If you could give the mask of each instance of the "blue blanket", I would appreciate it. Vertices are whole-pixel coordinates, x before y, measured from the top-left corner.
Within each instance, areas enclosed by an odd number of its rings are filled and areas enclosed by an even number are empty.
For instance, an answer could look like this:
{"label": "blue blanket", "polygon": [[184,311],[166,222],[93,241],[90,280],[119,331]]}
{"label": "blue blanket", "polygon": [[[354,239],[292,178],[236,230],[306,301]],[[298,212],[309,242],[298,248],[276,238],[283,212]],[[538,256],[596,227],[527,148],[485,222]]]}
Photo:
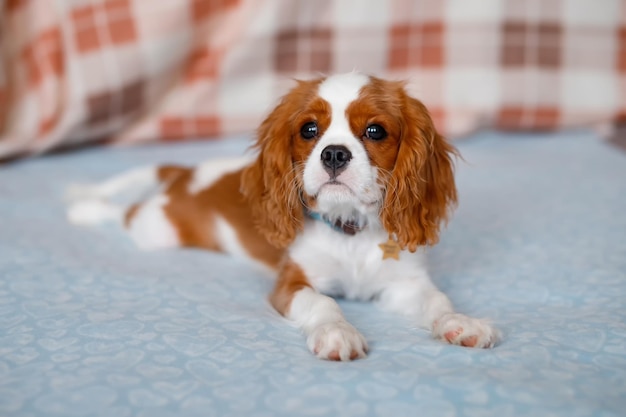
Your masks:
{"label": "blue blanket", "polygon": [[606,145],[585,130],[548,135],[508,135],[484,132],[458,144],[466,161],[457,164],[460,206],[439,244],[428,253],[433,279],[463,313],[491,319],[504,333],[504,341],[492,350],[476,350],[444,345],[402,319],[379,311],[371,304],[340,302],[349,320],[366,336],[372,349],[367,359],[346,364],[316,360],[306,349],[303,337],[267,305],[266,296],[273,284],[246,265],[219,254],[195,250],[140,252],[118,226],[81,229],[66,223],[62,196],[69,183],[97,181],[129,168],[161,161],[196,162],[209,157],[241,154],[249,142],[244,138],[221,142],[153,146],[131,149],[94,149],[14,163],[0,170],[0,416],[177,416],[409,416],[609,416],[626,414],[626,155]]}

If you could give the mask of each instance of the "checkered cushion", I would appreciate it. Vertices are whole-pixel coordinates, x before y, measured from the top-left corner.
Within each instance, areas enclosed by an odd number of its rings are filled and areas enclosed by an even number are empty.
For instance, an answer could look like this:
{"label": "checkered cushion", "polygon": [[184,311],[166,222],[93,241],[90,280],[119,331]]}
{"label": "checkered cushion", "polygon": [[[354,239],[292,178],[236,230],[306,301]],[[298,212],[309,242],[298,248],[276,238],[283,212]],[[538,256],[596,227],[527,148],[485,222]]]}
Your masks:
{"label": "checkered cushion", "polygon": [[308,78],[317,74],[358,70],[393,79],[408,79],[410,91],[427,104],[441,132],[453,137],[484,126],[511,129],[551,129],[613,120],[626,114],[626,0],[387,0],[5,0],[0,30],[3,51],[0,72],[0,159],[95,140],[128,143],[216,136],[252,130],[280,96],[293,84],[292,78]]}

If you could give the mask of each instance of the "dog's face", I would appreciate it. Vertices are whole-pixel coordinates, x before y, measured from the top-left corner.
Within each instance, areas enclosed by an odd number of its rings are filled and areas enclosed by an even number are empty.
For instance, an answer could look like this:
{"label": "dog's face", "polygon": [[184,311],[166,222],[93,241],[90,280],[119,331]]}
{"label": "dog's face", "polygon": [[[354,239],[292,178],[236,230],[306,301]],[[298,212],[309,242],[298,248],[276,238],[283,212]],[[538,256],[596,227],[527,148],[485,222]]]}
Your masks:
{"label": "dog's face", "polygon": [[384,173],[392,170],[396,160],[400,141],[400,123],[399,102],[375,102],[375,97],[380,97],[381,91],[375,91],[376,85],[370,83],[369,77],[361,74],[350,74],[326,79],[318,86],[316,99],[320,103],[301,114],[301,120],[296,126],[301,126],[299,134],[304,152],[298,154],[305,156],[302,175],[303,191],[307,205],[329,217],[359,221],[380,209],[384,195]]}
{"label": "dog's face", "polygon": [[304,210],[312,210],[330,218],[361,222],[375,217],[390,234],[394,234],[401,247],[414,251],[419,245],[436,243],[440,224],[447,216],[449,206],[457,200],[450,155],[455,151],[435,130],[428,112],[420,102],[408,96],[402,83],[386,81],[356,73],[350,73],[300,83],[287,94],[259,128],[257,146],[260,152],[257,161],[244,172],[242,190],[252,205],[260,228],[272,243],[280,247],[288,246],[302,226]]}

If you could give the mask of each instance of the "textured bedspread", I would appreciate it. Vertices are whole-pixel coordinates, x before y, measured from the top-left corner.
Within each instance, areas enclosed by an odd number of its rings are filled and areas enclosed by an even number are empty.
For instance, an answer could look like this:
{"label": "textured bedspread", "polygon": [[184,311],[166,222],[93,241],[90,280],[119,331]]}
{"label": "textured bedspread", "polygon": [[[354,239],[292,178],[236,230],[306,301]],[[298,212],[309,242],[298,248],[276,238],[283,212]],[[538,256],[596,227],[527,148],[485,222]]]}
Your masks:
{"label": "textured bedspread", "polygon": [[504,334],[504,341],[493,350],[475,350],[443,345],[405,320],[377,311],[373,305],[341,301],[347,316],[370,341],[370,357],[349,364],[318,361],[306,349],[302,336],[268,307],[265,297],[273,284],[246,265],[221,255],[195,250],[139,252],[118,226],[80,229],[65,223],[62,192],[70,182],[99,180],[124,169],[158,161],[196,161],[213,156],[240,154],[248,143],[244,140],[125,149],[98,149],[22,162],[0,169],[0,416],[177,416],[295,416],[299,415],[370,416],[556,416],[625,415],[626,403],[626,155],[600,142],[589,132],[571,132],[554,135],[522,135],[482,134],[459,144],[466,161],[458,165],[460,206],[440,242],[429,254],[433,279],[451,298],[460,312],[492,319]]}

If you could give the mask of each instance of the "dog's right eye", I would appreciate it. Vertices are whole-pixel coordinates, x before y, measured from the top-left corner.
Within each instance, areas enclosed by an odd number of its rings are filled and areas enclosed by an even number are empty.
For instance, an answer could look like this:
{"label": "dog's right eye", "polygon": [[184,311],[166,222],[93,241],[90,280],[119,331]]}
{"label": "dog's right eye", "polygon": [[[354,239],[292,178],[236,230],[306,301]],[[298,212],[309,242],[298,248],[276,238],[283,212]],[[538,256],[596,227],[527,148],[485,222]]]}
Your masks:
{"label": "dog's right eye", "polygon": [[309,122],[304,124],[301,128],[300,133],[302,138],[308,140],[312,139],[318,136],[318,127],[316,122]]}

